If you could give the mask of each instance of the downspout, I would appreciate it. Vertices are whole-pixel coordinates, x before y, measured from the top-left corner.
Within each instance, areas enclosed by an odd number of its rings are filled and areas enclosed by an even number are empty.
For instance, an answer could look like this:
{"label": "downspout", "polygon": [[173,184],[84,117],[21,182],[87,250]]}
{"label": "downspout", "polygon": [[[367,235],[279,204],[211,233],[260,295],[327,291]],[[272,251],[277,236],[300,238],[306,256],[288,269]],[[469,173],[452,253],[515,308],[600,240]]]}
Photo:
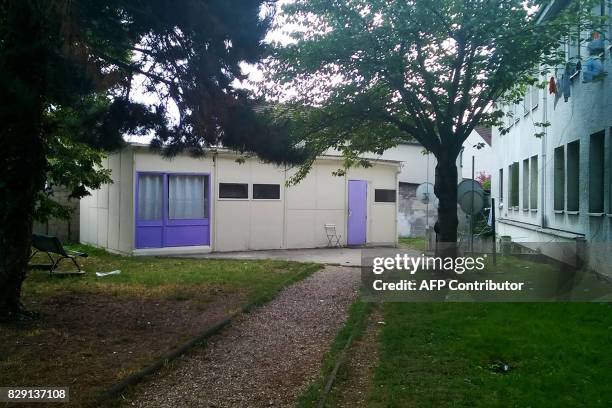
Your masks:
{"label": "downspout", "polygon": [[286,164],[284,167],[283,192],[283,222],[281,246],[282,250],[287,248],[287,223],[286,221],[288,217],[288,208],[287,203],[288,187],[287,183],[288,179],[288,173],[289,169]]}
{"label": "downspout", "polygon": [[136,219],[137,215],[136,200],[137,183],[136,158],[136,149],[135,145],[130,147],[131,153],[132,164],[131,169],[131,182],[132,186],[131,195],[131,208],[132,214],[130,226],[131,230],[131,256],[136,248]]}
{"label": "downspout", "polygon": [[546,126],[547,120],[547,111],[548,107],[547,102],[548,99],[546,87],[543,91],[542,122],[544,124],[543,128],[541,148],[541,160],[539,164],[541,168],[541,193],[540,206],[541,210],[540,219],[541,228],[546,228],[547,224],[546,207],[547,175],[547,142],[548,126]]}
{"label": "downspout", "polygon": [[212,161],[213,159],[213,173],[212,177],[213,181],[209,192],[211,205],[211,218],[208,222],[212,225],[210,234],[211,240],[210,244],[212,253],[216,251],[217,233],[217,224],[216,220],[217,202],[216,198],[218,193],[215,191],[218,187],[217,161],[218,151],[215,149],[213,152]]}
{"label": "downspout", "polygon": [[395,204],[395,220],[394,227],[395,225],[394,234],[395,238],[394,243],[394,247],[398,247],[399,238],[398,236],[399,208],[400,189],[399,188],[399,177],[401,170],[401,163],[396,167],[395,174],[396,197]]}

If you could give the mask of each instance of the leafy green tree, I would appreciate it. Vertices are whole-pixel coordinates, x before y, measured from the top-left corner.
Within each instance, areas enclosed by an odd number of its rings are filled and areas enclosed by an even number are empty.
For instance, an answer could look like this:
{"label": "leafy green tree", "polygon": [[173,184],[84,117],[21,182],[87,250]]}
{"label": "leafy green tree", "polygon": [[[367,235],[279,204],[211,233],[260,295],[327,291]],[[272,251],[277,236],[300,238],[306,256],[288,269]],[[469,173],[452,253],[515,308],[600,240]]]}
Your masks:
{"label": "leafy green tree", "polygon": [[436,157],[435,192],[440,201],[438,215],[441,240],[453,247],[457,237],[457,175],[456,160],[463,143],[477,125],[487,126],[498,125],[503,114],[493,101],[520,99],[527,86],[539,82],[538,67],[553,66],[561,62],[559,48],[569,29],[590,12],[589,7],[598,2],[559,2],[524,0],[424,0],[402,1],[373,0],[297,0],[284,6],[279,17],[277,31],[288,25],[294,28],[289,34],[291,41],[273,43],[273,55],[264,66],[269,85],[266,90],[268,98],[284,102],[274,113],[278,119],[287,118],[294,124],[294,138],[302,141],[311,156],[296,178],[305,176],[315,156],[330,148],[340,149],[347,158],[347,164],[360,164],[359,155],[365,152],[379,152],[405,141],[417,141]]}
{"label": "leafy green tree", "polygon": [[[184,150],[196,155],[203,155],[208,146],[220,144],[247,152],[259,146],[263,159],[282,161],[299,160],[278,132],[267,128],[252,108],[256,103],[246,92],[233,86],[235,80],[242,78],[240,62],[254,63],[263,56],[261,42],[269,26],[270,16],[259,17],[271,1],[261,0],[106,0],[1,0],[0,5],[0,122],[0,271],[0,316],[8,319],[24,315],[20,296],[30,250],[33,215],[57,214],[58,208],[52,208],[45,192],[53,183],[68,185],[77,196],[86,194],[86,187],[95,187],[108,180],[108,173],[90,171],[101,160],[96,151],[116,149],[122,145],[124,134],[154,136],[153,147],[170,156]],[[143,91],[153,103],[137,102]]]}
{"label": "leafy green tree", "polygon": [[[38,192],[35,204],[34,219],[43,223],[52,218],[61,219],[68,219],[71,215],[71,208],[54,200],[54,194],[58,188],[63,188],[70,192],[70,198],[78,199],[89,194],[87,189],[98,189],[103,184],[112,182],[111,172],[103,167],[103,161],[106,155],[103,150],[94,148],[74,137],[74,135],[86,128],[82,122],[86,115],[78,115],[66,108],[53,110],[47,114],[46,121],[53,124],[53,133],[49,136],[48,148],[46,158],[46,171],[44,188]],[[107,108],[105,99],[97,98],[91,101],[92,109],[101,111]]]}

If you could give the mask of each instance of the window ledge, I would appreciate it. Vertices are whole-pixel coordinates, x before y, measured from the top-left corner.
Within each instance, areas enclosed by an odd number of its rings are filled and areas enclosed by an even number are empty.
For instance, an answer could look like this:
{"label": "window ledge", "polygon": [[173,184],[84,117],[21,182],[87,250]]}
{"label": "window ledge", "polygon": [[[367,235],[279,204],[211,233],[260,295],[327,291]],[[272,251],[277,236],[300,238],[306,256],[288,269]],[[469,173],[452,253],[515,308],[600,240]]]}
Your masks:
{"label": "window ledge", "polygon": [[595,217],[603,217],[604,215],[604,213],[602,212],[590,212],[589,211],[588,216]]}
{"label": "window ledge", "polygon": [[606,214],[606,216],[612,218],[612,214],[611,213],[607,213],[609,214]]}
{"label": "window ledge", "polygon": [[564,212],[564,210],[554,210],[554,213],[557,214],[563,214]]}
{"label": "window ledge", "polygon": [[579,211],[567,211],[565,212],[569,215],[579,215]]}
{"label": "window ledge", "polygon": [[538,210],[537,208],[533,208],[531,209],[530,210],[530,211],[535,213],[539,211]]}
{"label": "window ledge", "polygon": [[549,228],[542,228],[541,226],[530,223],[507,219],[501,218],[497,220],[499,223],[519,227],[557,237],[568,239],[584,238],[584,234],[574,232],[570,231],[560,230]]}

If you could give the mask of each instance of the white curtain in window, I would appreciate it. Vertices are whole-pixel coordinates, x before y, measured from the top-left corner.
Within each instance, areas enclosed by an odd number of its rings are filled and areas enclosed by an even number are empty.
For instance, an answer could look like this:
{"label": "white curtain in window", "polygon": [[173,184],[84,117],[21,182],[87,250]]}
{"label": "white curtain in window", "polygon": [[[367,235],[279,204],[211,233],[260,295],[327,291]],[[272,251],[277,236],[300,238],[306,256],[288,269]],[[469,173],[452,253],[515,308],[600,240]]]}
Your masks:
{"label": "white curtain in window", "polygon": [[163,177],[160,175],[141,174],[139,177],[138,204],[138,219],[148,221],[155,220],[161,220],[162,216]]}
{"label": "white curtain in window", "polygon": [[202,219],[207,217],[208,192],[206,176],[186,175],[169,175],[169,189],[168,193],[169,219]]}

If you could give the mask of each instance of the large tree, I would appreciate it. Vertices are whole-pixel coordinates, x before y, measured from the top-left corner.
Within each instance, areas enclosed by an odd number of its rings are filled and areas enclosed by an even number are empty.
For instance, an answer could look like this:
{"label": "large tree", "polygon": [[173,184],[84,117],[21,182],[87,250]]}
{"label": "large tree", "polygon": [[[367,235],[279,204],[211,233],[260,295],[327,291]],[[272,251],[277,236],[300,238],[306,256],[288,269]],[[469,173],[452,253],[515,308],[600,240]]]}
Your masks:
{"label": "large tree", "polygon": [[358,158],[365,152],[381,152],[404,141],[417,141],[436,157],[435,192],[439,200],[438,217],[441,241],[453,244],[457,238],[457,176],[456,159],[467,137],[477,125],[488,126],[499,124],[502,113],[493,101],[505,99],[513,102],[524,93],[526,86],[538,82],[540,74],[538,68],[558,64],[560,56],[559,45],[583,10],[590,11],[588,7],[577,8],[576,2],[562,1],[501,0],[295,0],[285,5],[278,17],[276,30],[284,41],[273,42],[273,55],[265,65],[268,97],[284,102],[275,112],[279,118],[290,117],[294,124],[295,137],[301,140],[311,155],[297,178],[306,174],[313,158],[329,148],[339,149],[345,154],[348,164],[363,162]]}
{"label": "large tree", "polygon": [[125,134],[154,136],[153,146],[169,156],[185,149],[196,155],[204,154],[207,147],[220,144],[247,151],[259,146],[263,158],[277,161],[298,159],[284,143],[288,139],[270,140],[279,135],[266,127],[252,108],[255,103],[246,92],[233,86],[235,80],[242,78],[240,62],[257,62],[262,54],[261,42],[271,20],[264,10],[273,2],[265,0],[106,0],[1,0],[0,8],[0,141],[0,317],[10,318],[22,315],[20,295],[29,256],[33,213],[49,204],[44,193],[53,183],[67,184],[77,197],[87,193],[85,187],[95,187],[106,180],[109,174],[89,172],[100,159],[91,149],[110,150],[121,146]]}

